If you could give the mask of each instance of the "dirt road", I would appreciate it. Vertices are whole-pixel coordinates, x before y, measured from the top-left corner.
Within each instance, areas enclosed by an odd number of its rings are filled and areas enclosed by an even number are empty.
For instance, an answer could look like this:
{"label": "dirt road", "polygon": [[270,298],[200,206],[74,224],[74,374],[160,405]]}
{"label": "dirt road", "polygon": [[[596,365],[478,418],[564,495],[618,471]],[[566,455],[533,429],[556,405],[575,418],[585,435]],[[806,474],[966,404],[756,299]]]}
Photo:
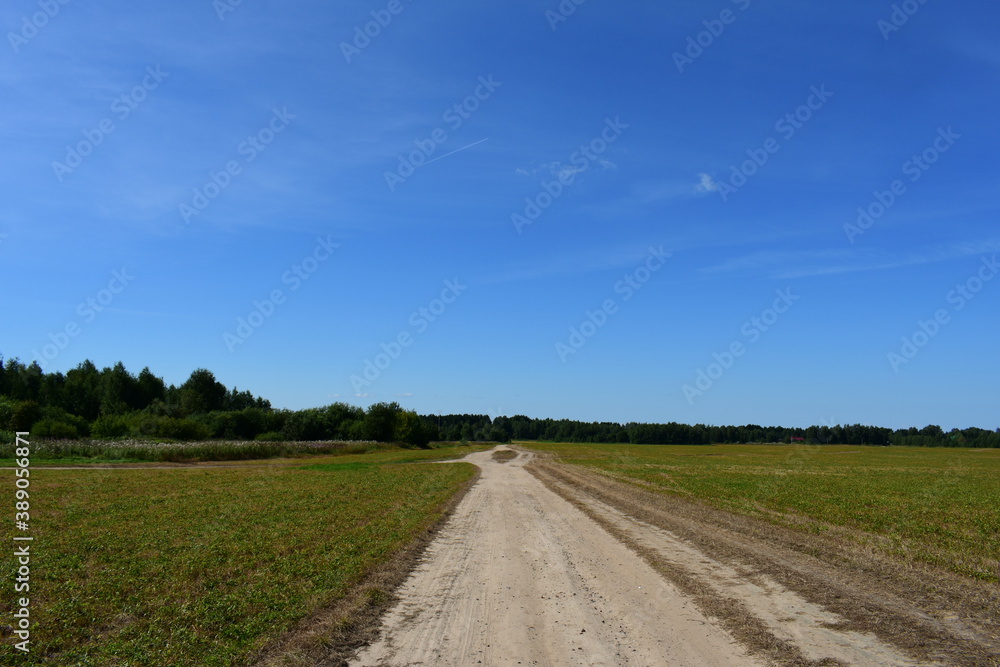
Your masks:
{"label": "dirt road", "polygon": [[[718,621],[704,614],[694,600],[653,568],[622,540],[663,552],[687,569],[700,572],[728,595],[742,602],[760,625],[783,642],[796,645],[804,664],[916,665],[871,635],[835,629],[839,618],[770,580],[747,580],[733,567],[713,560],[668,532],[633,519],[591,497],[584,511],[553,492],[523,467],[533,456],[524,451],[508,462],[496,461],[490,451],[465,458],[482,469],[481,480],[471,489],[426,553],[421,564],[399,591],[400,601],[384,618],[379,641],[363,650],[351,665],[646,665],[748,665],[769,664],[735,639]],[[590,517],[598,515],[617,529],[609,532]]]}

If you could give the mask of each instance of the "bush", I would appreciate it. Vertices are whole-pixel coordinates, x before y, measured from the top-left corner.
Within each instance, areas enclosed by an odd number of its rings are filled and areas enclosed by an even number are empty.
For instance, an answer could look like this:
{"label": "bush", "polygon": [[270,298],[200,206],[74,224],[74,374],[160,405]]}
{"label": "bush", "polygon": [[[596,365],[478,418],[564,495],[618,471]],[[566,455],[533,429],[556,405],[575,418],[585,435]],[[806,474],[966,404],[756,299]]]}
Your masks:
{"label": "bush", "polygon": [[342,429],[344,439],[351,441],[364,441],[366,433],[366,426],[363,420],[354,420],[356,421],[347,422]]}
{"label": "bush", "polygon": [[130,428],[129,421],[126,417],[118,415],[105,415],[95,420],[91,427],[92,437],[105,439],[126,437],[130,434]]}
{"label": "bush", "polygon": [[250,440],[255,438],[258,434],[268,431],[268,414],[265,410],[255,407],[240,410],[232,413],[235,420],[234,437]]}
{"label": "bush", "polygon": [[316,441],[325,439],[329,437],[327,431],[323,412],[317,409],[308,409],[290,413],[287,417],[282,432],[288,441]]}
{"label": "bush", "polygon": [[211,434],[208,428],[203,425],[188,419],[164,418],[158,425],[156,435],[159,437],[185,441],[197,441],[209,439]]}
{"label": "bush", "polygon": [[211,437],[211,431],[208,426],[189,419],[183,419],[171,417],[159,417],[148,415],[143,415],[132,424],[131,435],[138,437],[148,437],[184,441],[207,440]]}
{"label": "bush", "polygon": [[53,419],[45,418],[35,423],[31,431],[31,437],[55,439],[77,439],[80,435],[76,427],[71,424]]}
{"label": "bush", "polygon": [[231,413],[219,411],[213,411],[215,412],[193,415],[191,419],[205,426],[213,439],[232,439],[234,436],[234,420]]}
{"label": "bush", "polygon": [[[36,432],[41,422],[59,422],[67,425],[73,428],[77,435],[74,437],[87,437],[90,433],[90,426],[88,422],[85,418],[70,413],[60,407],[52,406],[46,406],[41,408],[40,413],[41,419],[33,428]],[[49,436],[38,434],[41,437],[64,437],[62,436]]]}
{"label": "bush", "polygon": [[269,442],[280,442],[285,440],[285,438],[281,433],[270,431],[258,434],[255,439],[256,441]]}

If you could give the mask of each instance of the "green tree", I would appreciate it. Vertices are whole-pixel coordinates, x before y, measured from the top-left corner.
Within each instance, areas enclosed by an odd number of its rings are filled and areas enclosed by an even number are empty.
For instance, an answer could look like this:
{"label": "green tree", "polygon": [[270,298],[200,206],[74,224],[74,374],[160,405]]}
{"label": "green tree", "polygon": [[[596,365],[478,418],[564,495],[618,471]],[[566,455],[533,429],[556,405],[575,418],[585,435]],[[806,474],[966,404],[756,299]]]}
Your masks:
{"label": "green tree", "polygon": [[942,428],[937,425],[928,425],[919,431],[920,435],[938,440],[944,440],[944,433]]}
{"label": "green tree", "polygon": [[15,404],[10,418],[9,429],[12,431],[29,431],[34,424],[41,419],[41,407],[34,401],[20,401]]}
{"label": "green tree", "polygon": [[83,417],[89,421],[95,420],[100,413],[101,401],[101,374],[91,360],[86,360],[66,374],[66,380],[63,390],[64,397],[63,406],[69,412]]}
{"label": "green tree", "polygon": [[182,414],[187,415],[205,413],[217,410],[221,410],[228,393],[224,385],[218,382],[213,373],[205,369],[196,369],[189,378],[179,389],[179,401]]}
{"label": "green tree", "polygon": [[398,403],[386,403],[382,402],[370,406],[364,418],[364,429],[365,439],[383,442],[392,442],[396,433],[398,415],[402,411]]}
{"label": "green tree", "polygon": [[23,364],[16,357],[6,361],[3,377],[4,387],[4,393],[14,399],[23,401],[28,400],[38,402],[40,395],[43,372],[38,363],[33,361],[29,367]]}
{"label": "green tree", "polygon": [[9,430],[16,405],[16,402],[12,401],[4,395],[0,395],[0,430]]}
{"label": "green tree", "polygon": [[429,428],[424,423],[417,413],[412,411],[402,411],[397,414],[394,440],[415,447],[426,447],[430,441]]}
{"label": "green tree", "polygon": [[154,375],[147,365],[139,374],[137,378],[137,392],[139,396],[139,404],[138,409],[144,409],[155,401],[166,401],[166,389],[164,381],[160,378]]}
{"label": "green tree", "polygon": [[337,439],[350,440],[355,424],[363,421],[365,414],[364,409],[341,402],[337,402],[324,408],[327,437],[331,439]]}
{"label": "green tree", "polygon": [[113,368],[105,368],[101,374],[101,404],[100,411],[102,415],[110,415],[121,414],[138,409],[142,402],[139,390],[137,379],[126,370],[122,362],[118,362]]}

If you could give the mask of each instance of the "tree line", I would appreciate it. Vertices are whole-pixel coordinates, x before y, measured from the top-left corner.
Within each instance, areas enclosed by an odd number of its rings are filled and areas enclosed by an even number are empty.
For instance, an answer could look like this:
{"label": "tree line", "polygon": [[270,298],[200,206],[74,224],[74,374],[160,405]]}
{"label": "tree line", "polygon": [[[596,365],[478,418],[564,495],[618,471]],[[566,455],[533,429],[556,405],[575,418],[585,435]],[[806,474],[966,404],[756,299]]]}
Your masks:
{"label": "tree line", "polygon": [[785,443],[1000,448],[1000,429],[993,431],[974,428],[946,432],[937,425],[897,430],[860,424],[795,428],[756,425],[730,426],[689,425],[676,423],[627,423],[540,419],[521,415],[492,417],[485,415],[421,415],[401,408],[397,403],[377,403],[366,409],[339,402],[323,407],[295,411],[274,409],[268,400],[236,388],[228,389],[207,369],[196,369],[181,386],[168,385],[147,367],[135,376],[120,363],[99,370],[89,359],[68,372],[46,373],[36,362],[29,365],[0,357],[0,430],[7,441],[14,431],[30,431],[33,437],[67,439],[89,438],[100,439],[129,438],[139,439],[317,441],[326,440],[396,442],[422,447],[433,441],[488,441],[535,440],[586,443],[674,444],[749,443]]}
{"label": "tree line", "polygon": [[10,440],[13,431],[30,431],[35,438],[77,439],[82,438],[106,439],[125,438],[190,441],[216,439],[239,440],[303,441],[324,440],[399,442],[422,447],[438,436],[426,420],[394,403],[382,403],[363,408],[337,403],[321,408],[294,411],[273,409],[269,401],[237,388],[227,389],[208,369],[196,369],[181,386],[168,385],[146,367],[135,376],[120,363],[99,370],[89,359],[68,372],[45,373],[36,362],[27,366],[16,359],[0,360],[0,431],[7,431],[4,440]]}
{"label": "tree line", "polygon": [[[898,430],[861,424],[826,426],[817,425],[801,428],[755,425],[727,426],[691,425],[675,423],[646,423],[584,422],[569,420],[537,419],[521,416],[495,418],[490,427],[508,433],[513,440],[536,440],[579,443],[686,444],[714,444],[783,443],[920,446],[954,446],[984,448],[1000,448],[1000,429],[992,431],[978,428],[956,429],[946,432],[940,426],[932,425],[919,429],[914,427]],[[468,416],[467,422],[473,429],[488,417]]]}

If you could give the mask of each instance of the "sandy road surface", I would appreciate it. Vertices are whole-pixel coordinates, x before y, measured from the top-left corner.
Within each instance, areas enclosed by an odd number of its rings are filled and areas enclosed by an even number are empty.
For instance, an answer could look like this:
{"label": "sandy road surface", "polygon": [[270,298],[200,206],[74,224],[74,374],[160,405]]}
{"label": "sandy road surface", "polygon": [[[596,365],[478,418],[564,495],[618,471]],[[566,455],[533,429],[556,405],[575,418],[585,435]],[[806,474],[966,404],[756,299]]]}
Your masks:
{"label": "sandy road surface", "polygon": [[[506,464],[494,460],[492,451],[467,456],[483,473],[427,551],[420,565],[399,590],[400,602],[384,617],[379,641],[362,650],[350,664],[360,666],[457,665],[762,665],[764,660],[749,654],[716,620],[703,614],[694,602],[634,552],[635,545],[654,550],[669,561],[710,583],[719,593],[744,605],[767,631],[800,653],[794,664],[897,665],[918,664],[872,635],[839,630],[840,618],[765,577],[749,580],[731,567],[709,557],[667,531],[636,520],[590,496],[582,504],[591,517],[544,485],[523,467],[534,455],[523,451]],[[617,538],[594,521],[614,525]]]}
{"label": "sandy road surface", "polygon": [[400,590],[401,602],[385,616],[380,641],[364,650],[351,665],[700,665],[760,665],[645,562],[572,505],[544,487],[522,467],[531,455],[523,453],[509,463],[494,462],[489,451],[466,458],[482,468],[482,476],[428,550],[422,563]]}

